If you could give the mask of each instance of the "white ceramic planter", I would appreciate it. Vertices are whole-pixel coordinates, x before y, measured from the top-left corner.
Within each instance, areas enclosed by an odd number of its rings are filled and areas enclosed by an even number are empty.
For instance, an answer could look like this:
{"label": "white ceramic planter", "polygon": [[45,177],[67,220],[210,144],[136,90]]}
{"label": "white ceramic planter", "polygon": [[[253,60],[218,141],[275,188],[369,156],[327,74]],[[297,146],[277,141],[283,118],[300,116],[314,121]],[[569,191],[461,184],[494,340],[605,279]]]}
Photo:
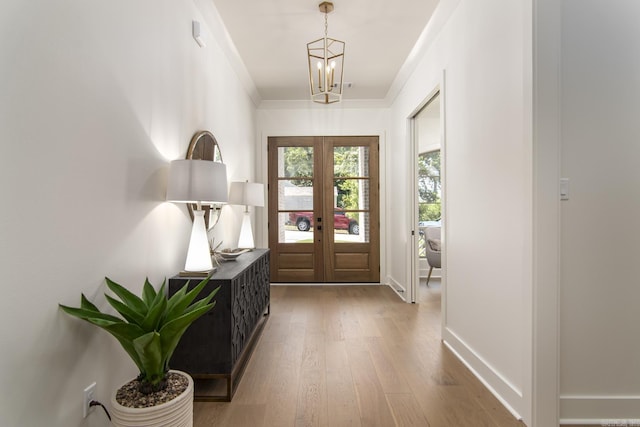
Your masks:
{"label": "white ceramic planter", "polygon": [[180,395],[171,401],[153,407],[145,408],[132,408],[123,406],[117,403],[114,392],[111,401],[112,411],[111,409],[112,424],[117,427],[193,427],[193,402],[194,386],[193,379],[186,373],[179,371],[171,371],[183,375],[187,377],[189,382],[187,389]]}

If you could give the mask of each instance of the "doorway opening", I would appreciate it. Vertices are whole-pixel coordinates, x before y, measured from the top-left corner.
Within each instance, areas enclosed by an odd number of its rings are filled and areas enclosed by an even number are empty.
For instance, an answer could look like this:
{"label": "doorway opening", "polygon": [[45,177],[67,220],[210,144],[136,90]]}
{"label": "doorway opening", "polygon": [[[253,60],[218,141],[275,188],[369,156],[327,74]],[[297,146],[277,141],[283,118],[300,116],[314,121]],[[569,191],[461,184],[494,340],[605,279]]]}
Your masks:
{"label": "doorway opening", "polygon": [[268,137],[268,219],[269,247],[271,251],[271,282],[309,282],[380,282],[379,191],[379,141],[377,136],[356,136],[318,137]]}
{"label": "doorway opening", "polygon": [[439,287],[442,281],[442,260],[443,256],[442,233],[442,202],[443,198],[442,175],[442,139],[443,132],[440,91],[438,89],[411,119],[413,140],[413,157],[415,161],[413,232],[414,237],[412,254],[411,289],[411,302],[416,302],[420,300],[420,288]]}

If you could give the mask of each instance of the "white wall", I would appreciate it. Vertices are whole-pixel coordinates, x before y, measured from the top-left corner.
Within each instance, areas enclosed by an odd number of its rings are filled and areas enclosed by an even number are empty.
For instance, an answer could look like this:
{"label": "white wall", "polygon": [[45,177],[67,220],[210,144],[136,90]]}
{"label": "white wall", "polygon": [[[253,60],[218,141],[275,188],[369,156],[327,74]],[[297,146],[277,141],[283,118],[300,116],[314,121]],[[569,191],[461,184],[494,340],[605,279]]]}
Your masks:
{"label": "white wall", "polygon": [[440,97],[436,96],[433,100],[430,100],[427,106],[425,106],[415,118],[416,135],[418,142],[418,153],[420,154],[441,149],[441,141],[442,133],[440,107],[441,109]]}
{"label": "white wall", "polygon": [[530,127],[531,109],[530,99],[531,13],[528,3],[509,0],[462,0],[438,36],[433,42],[392,106],[390,140],[395,142],[395,151],[389,153],[390,186],[388,218],[393,217],[397,227],[405,232],[389,240],[390,263],[389,274],[397,283],[408,283],[406,260],[410,253],[410,194],[402,189],[411,188],[406,165],[411,163],[407,120],[442,81],[442,72],[446,69],[446,81],[442,88],[446,119],[445,168],[445,249],[446,293],[443,337],[501,398],[515,412],[528,420],[531,412],[531,333],[530,328],[531,302],[528,296],[531,288],[532,168]]}
{"label": "white wall", "polygon": [[564,0],[562,13],[562,176],[570,178],[570,200],[562,203],[561,342],[561,416],[563,420],[586,419],[596,422],[612,419],[640,419],[640,344],[637,313],[640,299],[637,263],[640,234],[640,169],[637,164],[640,157],[640,58],[638,54],[640,35],[640,3],[634,0],[618,0],[607,2],[592,0]]}
{"label": "white wall", "polygon": [[[81,397],[84,387],[97,380],[97,400],[107,403],[112,391],[136,374],[134,366],[108,334],[60,312],[57,303],[78,304],[81,291],[104,308],[105,274],[138,292],[146,275],[156,284],[177,272],[183,264],[190,223],[186,208],[164,202],[168,160],[184,156],[191,136],[199,129],[211,130],[220,143],[230,180],[253,178],[253,140],[255,133],[255,108],[244,85],[212,36],[215,16],[207,1],[118,1],[104,2],[35,0],[30,2],[11,0],[3,2],[0,26],[0,185],[4,205],[0,217],[0,269],[3,275],[3,296],[0,300],[2,348],[0,381],[5,391],[0,402],[0,426],[107,426],[103,411],[96,410],[85,420],[81,420]],[[202,19],[208,38],[207,49],[199,48],[191,37],[191,19]],[[228,208],[225,234],[232,239],[239,224]]]}

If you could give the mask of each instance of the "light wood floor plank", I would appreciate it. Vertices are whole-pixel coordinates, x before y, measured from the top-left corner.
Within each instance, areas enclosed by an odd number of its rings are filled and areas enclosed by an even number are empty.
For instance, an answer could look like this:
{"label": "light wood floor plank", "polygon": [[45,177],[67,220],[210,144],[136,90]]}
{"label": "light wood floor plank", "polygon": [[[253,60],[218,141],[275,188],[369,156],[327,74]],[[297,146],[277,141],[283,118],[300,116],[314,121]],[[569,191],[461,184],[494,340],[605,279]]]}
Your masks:
{"label": "light wood floor plank", "polygon": [[296,426],[345,427],[400,426],[433,427],[523,427],[443,344],[440,335],[440,291],[438,282],[434,280],[429,288],[422,287],[420,304],[405,304],[386,286],[271,286],[271,314],[246,369],[233,401],[229,403],[196,402],[194,406],[194,427],[283,427]]}
{"label": "light wood floor plank", "polygon": [[361,425],[356,392],[351,372],[351,367],[348,358],[345,341],[327,341],[326,346],[327,401],[328,422],[329,426],[348,426],[359,427]]}
{"label": "light wood floor plank", "polygon": [[413,427],[418,426],[431,427],[414,395],[410,393],[406,394],[388,394],[387,399],[392,410],[396,426],[401,427]]}
{"label": "light wood floor plank", "polygon": [[227,418],[226,418],[225,423],[219,425],[225,425],[237,427],[263,427],[264,423],[266,407],[265,405],[258,405],[236,404],[232,406]]}
{"label": "light wood floor plank", "polygon": [[347,352],[358,399],[358,405],[362,425],[370,427],[378,426],[382,427],[387,426],[392,426],[395,424],[382,387],[378,377],[366,343],[363,341],[352,341],[347,343]]}
{"label": "light wood floor plank", "polygon": [[[293,426],[296,418],[298,389],[300,380],[305,334],[304,324],[292,322],[289,326],[288,338],[285,342],[274,344],[282,347],[281,357],[276,369],[272,376],[268,394],[264,425],[265,427],[278,425]],[[263,335],[255,352],[263,351],[267,345]],[[245,384],[241,382],[238,388],[243,388]],[[236,403],[231,401],[230,406]]]}
{"label": "light wood floor plank", "polygon": [[366,340],[370,356],[375,367],[378,378],[385,393],[410,393],[410,388],[404,377],[396,368],[394,361],[395,355],[390,352],[381,338],[367,338]]}
{"label": "light wood floor plank", "polygon": [[323,426],[327,426],[327,412],[325,348],[325,343],[324,334],[312,332],[306,334],[301,363],[301,375],[297,397],[296,426],[308,427]]}

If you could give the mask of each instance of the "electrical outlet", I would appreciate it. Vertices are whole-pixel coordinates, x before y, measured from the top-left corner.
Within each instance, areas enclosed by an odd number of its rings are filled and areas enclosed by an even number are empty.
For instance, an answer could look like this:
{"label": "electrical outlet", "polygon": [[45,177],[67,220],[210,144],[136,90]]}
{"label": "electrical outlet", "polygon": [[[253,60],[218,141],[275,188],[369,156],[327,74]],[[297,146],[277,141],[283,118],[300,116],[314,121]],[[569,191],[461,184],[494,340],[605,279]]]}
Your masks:
{"label": "electrical outlet", "polygon": [[93,383],[85,388],[83,394],[83,418],[87,418],[88,413],[94,408],[89,405],[94,399],[94,395],[96,387],[96,382]]}

